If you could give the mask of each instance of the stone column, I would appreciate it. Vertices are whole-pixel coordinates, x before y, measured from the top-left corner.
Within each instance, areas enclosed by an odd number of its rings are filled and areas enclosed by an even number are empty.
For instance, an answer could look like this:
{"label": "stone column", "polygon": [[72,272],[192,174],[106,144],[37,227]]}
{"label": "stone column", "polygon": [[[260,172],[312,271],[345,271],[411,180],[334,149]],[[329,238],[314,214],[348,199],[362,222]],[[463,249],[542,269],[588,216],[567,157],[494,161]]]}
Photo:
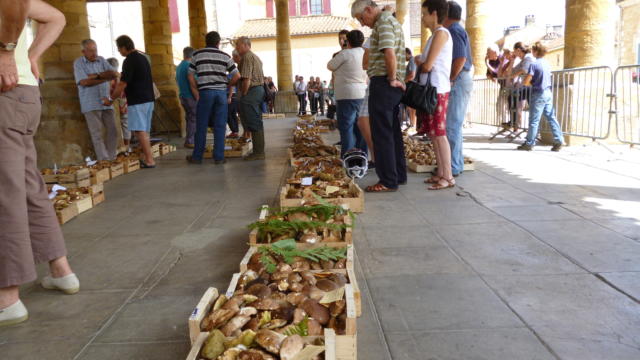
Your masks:
{"label": "stone column", "polygon": [[404,24],[407,12],[408,12],[408,0],[396,0],[396,17],[401,24]]}
{"label": "stone column", "polygon": [[278,84],[278,91],[275,101],[275,111],[279,113],[296,113],[298,109],[297,98],[293,90],[291,46],[289,19],[289,0],[275,0],[276,14],[276,48],[277,62]]}
{"label": "stone column", "polygon": [[162,96],[156,101],[155,116],[152,125],[153,131],[180,131],[184,134],[184,114],[178,98],[178,91],[175,79],[175,66],[173,57],[172,40],[168,0],[142,0],[142,13],[146,53],[151,57],[153,79]]}
{"label": "stone column", "polygon": [[427,43],[429,38],[431,35],[431,30],[428,28],[421,25],[421,52],[423,51]]}
{"label": "stone column", "polygon": [[616,25],[616,18],[614,12],[616,5],[616,0],[566,0],[565,40],[564,59],[564,69],[589,66],[614,65],[618,62],[612,62],[614,52]]}
{"label": "stone column", "polygon": [[36,146],[38,151],[38,166],[43,167],[51,167],[54,163],[59,166],[82,163],[86,155],[95,158],[91,141],[84,117],[81,113],[77,88],[74,77],[73,61],[81,56],[81,41],[90,37],[87,15],[86,0],[48,0],[50,4],[64,13],[66,20],[66,25],[62,33],[53,45],[44,54],[41,60],[41,75],[45,82],[41,89],[43,100],[41,123],[35,139]]}
{"label": "stone column", "polygon": [[205,36],[207,32],[207,20],[204,0],[188,0],[189,11],[190,33],[190,45],[196,49],[205,48]]}
{"label": "stone column", "polygon": [[486,35],[486,29],[490,27],[489,18],[492,13],[490,8],[494,0],[467,0],[466,14],[466,30],[469,36],[473,61],[475,71],[475,75],[482,75],[486,73],[486,67],[484,60],[486,53],[486,49],[489,43],[494,42]]}

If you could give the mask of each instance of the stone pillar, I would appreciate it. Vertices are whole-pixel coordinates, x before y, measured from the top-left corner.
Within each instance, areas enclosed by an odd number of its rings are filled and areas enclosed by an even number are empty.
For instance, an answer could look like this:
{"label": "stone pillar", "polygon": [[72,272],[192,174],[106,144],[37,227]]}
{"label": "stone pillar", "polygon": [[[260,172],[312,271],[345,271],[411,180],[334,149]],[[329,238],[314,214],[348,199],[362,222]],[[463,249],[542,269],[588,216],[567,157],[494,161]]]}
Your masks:
{"label": "stone pillar", "polygon": [[487,37],[486,29],[490,28],[489,20],[491,13],[491,7],[493,0],[467,0],[466,14],[466,30],[469,36],[473,61],[475,71],[475,75],[482,75],[486,73],[486,67],[484,60],[486,53],[486,49],[489,43],[494,41]]}
{"label": "stone pillar", "polygon": [[429,38],[431,35],[431,30],[428,28],[421,25],[421,52],[423,51],[427,43]]}
{"label": "stone pillar", "polygon": [[396,17],[398,21],[402,24],[404,24],[407,12],[408,12],[408,0],[396,0]]}
{"label": "stone pillar", "polygon": [[204,0],[188,0],[189,11],[190,33],[190,45],[196,49],[205,48],[205,36],[207,32],[207,21]]}
{"label": "stone pillar", "polygon": [[169,131],[173,132],[180,131],[184,134],[185,121],[183,111],[178,98],[178,91],[175,79],[175,66],[173,57],[172,40],[168,0],[142,0],[142,13],[146,53],[151,57],[153,79],[162,96],[156,102],[152,131],[164,132]]}
{"label": "stone pillar", "polygon": [[73,64],[74,60],[81,56],[81,41],[90,37],[87,15],[86,0],[48,0],[50,4],[64,13],[66,20],[66,25],[62,33],[53,45],[44,54],[41,60],[41,75],[45,82],[41,89],[43,100],[41,123],[36,136],[35,141],[38,152],[38,167],[51,167],[54,163],[59,166],[82,163],[86,155],[95,158],[91,141],[84,117],[81,113],[77,88],[74,77]]}
{"label": "stone pillar", "polygon": [[291,46],[289,18],[289,0],[275,0],[276,14],[276,48],[277,62],[278,84],[278,91],[275,101],[275,111],[279,113],[296,113],[298,109],[297,98],[293,90]]}
{"label": "stone pillar", "polygon": [[616,19],[614,15],[616,0],[566,0],[565,40],[564,57],[564,69],[580,67],[608,65],[616,66],[617,61],[612,61],[614,53],[616,25]]}

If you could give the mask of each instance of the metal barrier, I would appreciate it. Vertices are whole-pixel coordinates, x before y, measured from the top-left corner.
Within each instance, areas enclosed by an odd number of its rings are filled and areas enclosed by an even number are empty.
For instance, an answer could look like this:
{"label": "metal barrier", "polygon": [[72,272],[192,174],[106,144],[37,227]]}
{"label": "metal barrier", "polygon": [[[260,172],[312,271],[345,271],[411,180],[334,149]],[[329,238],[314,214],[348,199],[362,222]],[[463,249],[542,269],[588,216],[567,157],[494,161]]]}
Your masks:
{"label": "metal barrier", "polygon": [[616,130],[617,138],[620,142],[633,145],[640,145],[640,65],[631,65],[629,66],[622,66],[617,68],[614,75],[614,92],[616,95],[615,107],[612,111],[616,117]]}
{"label": "metal barrier", "polygon": [[557,118],[565,135],[603,140],[609,137],[610,132],[612,115],[611,111],[615,101],[613,79],[613,72],[610,67],[601,66],[597,67],[589,67],[561,70],[552,73],[552,90],[554,97],[554,106]]}
{"label": "metal barrier", "polygon": [[[569,69],[552,72],[552,85],[553,101],[557,119],[566,135],[595,139],[605,139],[610,135],[611,119],[615,113],[614,78],[611,68],[603,66]],[[475,79],[474,84],[474,92],[471,99],[469,122],[499,127],[503,128],[491,138],[502,135],[513,140],[521,135],[528,127],[528,104],[532,93],[526,89],[509,86],[509,79],[500,79],[495,81],[488,79]],[[548,124],[543,121],[540,128],[548,131]],[[638,123],[636,122],[632,129],[638,129]],[[519,129],[514,132],[513,128]],[[626,128],[630,127],[625,123]],[[635,110],[637,115],[637,106]]]}

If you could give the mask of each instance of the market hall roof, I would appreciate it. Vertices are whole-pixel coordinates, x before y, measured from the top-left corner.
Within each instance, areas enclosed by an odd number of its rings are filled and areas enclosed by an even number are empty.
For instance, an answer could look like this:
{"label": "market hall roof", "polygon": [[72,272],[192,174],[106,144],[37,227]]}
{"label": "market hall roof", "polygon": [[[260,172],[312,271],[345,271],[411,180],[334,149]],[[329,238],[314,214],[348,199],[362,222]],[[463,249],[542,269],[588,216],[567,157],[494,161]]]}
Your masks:
{"label": "market hall roof", "polygon": [[[359,27],[352,18],[327,15],[320,15],[316,16],[302,16],[290,17],[290,32],[291,36],[334,33],[336,34],[341,30],[345,29],[349,30],[359,28]],[[245,21],[238,31],[234,34],[234,38],[245,36],[251,38],[272,38],[276,36],[276,18],[266,18],[264,19],[255,19]]]}

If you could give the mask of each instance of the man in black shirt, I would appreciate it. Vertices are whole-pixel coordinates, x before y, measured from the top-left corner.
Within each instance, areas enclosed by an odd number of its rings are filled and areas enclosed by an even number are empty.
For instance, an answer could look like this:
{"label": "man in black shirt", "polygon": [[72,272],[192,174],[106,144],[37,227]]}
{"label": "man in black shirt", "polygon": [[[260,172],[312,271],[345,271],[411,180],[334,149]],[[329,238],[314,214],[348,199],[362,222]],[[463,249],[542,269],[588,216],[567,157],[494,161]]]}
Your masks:
{"label": "man in black shirt", "polygon": [[111,103],[113,99],[118,99],[126,88],[126,93],[128,105],[129,130],[135,134],[143,151],[144,159],[140,160],[142,168],[153,168],[156,166],[152,154],[150,143],[151,120],[153,115],[155,97],[154,94],[153,83],[150,64],[146,56],[136,50],[132,39],[126,35],[122,35],[116,39],[116,44],[121,55],[125,57],[120,81],[116,87],[108,100],[107,105]]}

